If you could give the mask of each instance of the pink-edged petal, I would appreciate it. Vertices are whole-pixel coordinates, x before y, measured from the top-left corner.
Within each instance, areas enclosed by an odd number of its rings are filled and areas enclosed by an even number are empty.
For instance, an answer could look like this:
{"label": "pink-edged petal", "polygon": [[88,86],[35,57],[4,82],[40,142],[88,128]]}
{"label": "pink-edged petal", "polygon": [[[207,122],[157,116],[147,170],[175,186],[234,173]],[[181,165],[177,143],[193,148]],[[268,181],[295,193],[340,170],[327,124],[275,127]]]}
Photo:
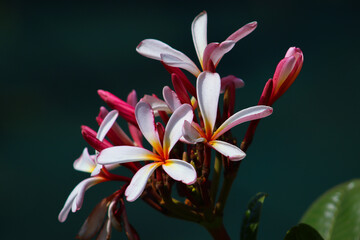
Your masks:
{"label": "pink-edged petal", "polygon": [[150,160],[157,161],[161,160],[159,156],[152,152],[146,149],[140,147],[130,146],[117,146],[113,147],[107,148],[100,152],[100,153],[97,158],[98,165],[99,164],[105,165],[109,164],[122,163],[138,161]]}
{"label": "pink-edged petal", "polygon": [[238,161],[243,159],[246,155],[241,149],[232,144],[225,142],[217,140],[214,140],[209,142],[209,145],[217,151],[221,153],[223,155],[229,158],[229,160],[234,161]]}
{"label": "pink-edged petal", "polygon": [[207,45],[207,15],[206,11],[203,11],[194,19],[191,26],[192,36],[197,55],[202,66],[203,63],[203,54],[205,49]]}
{"label": "pink-edged petal", "polygon": [[101,182],[107,181],[107,179],[100,177],[92,177],[84,180],[79,183],[73,190],[68,197],[61,211],[58,216],[58,220],[61,222],[65,221],[71,209],[74,212],[80,209],[82,205],[84,197],[85,191],[89,188]]}
{"label": "pink-edged petal", "polygon": [[187,143],[194,144],[196,143],[205,141],[205,140],[202,136],[198,131],[197,129],[193,127],[191,123],[189,121],[185,121],[183,127],[183,137]]}
{"label": "pink-edged petal", "polygon": [[221,82],[220,77],[217,73],[204,72],[199,75],[197,81],[197,88],[198,104],[200,108],[201,114],[204,121],[205,131],[208,137],[212,135],[213,130],[215,123],[217,115],[218,102],[220,93]]}
{"label": "pink-edged petal", "polygon": [[184,121],[189,121],[189,122],[193,120],[193,114],[192,107],[188,104],[184,104],[177,108],[171,116],[166,126],[164,136],[163,142],[163,146],[164,156],[166,156],[166,158],[173,147],[178,141],[182,135],[182,130],[184,123]]}
{"label": "pink-edged petal", "polygon": [[145,187],[149,177],[151,176],[155,169],[161,165],[163,164],[161,163],[158,162],[154,163],[148,164],[144,166],[136,172],[131,181],[125,192],[125,196],[127,197],[127,201],[132,202],[136,200],[142,193]]}
{"label": "pink-edged petal", "polygon": [[135,115],[140,129],[142,133],[147,140],[159,154],[162,153],[162,149],[159,138],[156,128],[155,123],[153,110],[149,104],[144,102],[139,102],[136,106],[135,111]]}
{"label": "pink-edged petal", "polygon": [[161,61],[165,63],[167,65],[173,67],[181,68],[186,70],[193,74],[194,76],[198,76],[200,73],[201,72],[195,64],[195,63],[190,60],[190,59],[187,61],[185,61],[176,56],[168,54],[161,54]]}
{"label": "pink-edged petal", "polygon": [[227,38],[226,40],[231,40],[236,42],[247,36],[249,34],[256,29],[257,25],[257,22],[255,21],[253,22],[251,22],[245,25],[239,29]]}
{"label": "pink-edged petal", "polygon": [[153,96],[148,95],[144,95],[144,96],[140,101],[148,103],[150,105],[154,112],[163,111],[164,111],[169,114],[172,112],[171,106],[170,109],[168,105],[165,101],[161,100],[160,99]]}
{"label": "pink-edged petal", "polygon": [[175,180],[180,181],[188,185],[192,184],[196,182],[197,176],[196,172],[193,166],[190,164],[182,160],[174,159],[170,159],[165,161],[165,162],[162,166],[165,172],[171,177]]}
{"label": "pink-edged petal", "polygon": [[221,78],[221,93],[223,93],[228,85],[233,83],[235,86],[235,88],[240,88],[244,87],[245,84],[243,80],[234,76],[235,75],[231,75]]}
{"label": "pink-edged petal", "polygon": [[171,112],[174,112],[177,108],[181,106],[181,103],[176,93],[167,86],[166,85],[163,89],[163,96],[165,101],[167,105],[171,110]]}
{"label": "pink-edged petal", "polygon": [[135,107],[138,101],[137,100],[137,94],[135,90],[133,90],[128,94],[127,99],[127,103],[132,106]]}
{"label": "pink-edged petal", "polygon": [[222,57],[227,53],[234,47],[236,42],[235,41],[227,40],[217,45],[217,46],[212,52],[210,56],[210,58],[216,68],[219,63]]}
{"label": "pink-edged petal", "polygon": [[80,157],[74,161],[73,165],[74,169],[80,171],[87,172],[91,173],[94,169],[96,166],[95,159],[95,155],[89,155],[88,151],[89,150],[85,147]]}
{"label": "pink-edged petal", "polygon": [[[146,57],[161,61],[161,60],[170,66],[176,65],[173,67],[178,67],[177,64],[183,64],[182,66],[187,70],[191,72],[195,75],[199,71],[193,61],[180,51],[174,49],[168,45],[158,40],[152,39],[145,39],[136,48],[137,52]],[[166,55],[165,60],[162,55]]]}
{"label": "pink-edged petal", "polygon": [[118,116],[118,111],[116,110],[112,110],[114,111],[109,112],[104,119],[101,124],[97,133],[97,138],[101,141],[103,141],[106,135],[111,128],[115,122]]}
{"label": "pink-edged petal", "polygon": [[296,63],[296,59],[294,56],[290,56],[281,60],[277,66],[273,77],[274,89],[273,88],[274,95],[282,85],[294,68],[294,67]]}
{"label": "pink-edged petal", "polygon": [[134,126],[133,124],[129,123],[128,126],[130,134],[134,141],[135,145],[140,147],[144,146],[142,144],[142,136],[143,136],[141,132],[138,128],[139,127]]}
{"label": "pink-edged petal", "polygon": [[273,110],[272,108],[267,106],[260,105],[258,106],[250,107],[242,110],[236,113],[226,120],[215,132],[212,138],[213,141],[223,134],[233,127],[244,122],[250,121],[266,117],[272,114]]}

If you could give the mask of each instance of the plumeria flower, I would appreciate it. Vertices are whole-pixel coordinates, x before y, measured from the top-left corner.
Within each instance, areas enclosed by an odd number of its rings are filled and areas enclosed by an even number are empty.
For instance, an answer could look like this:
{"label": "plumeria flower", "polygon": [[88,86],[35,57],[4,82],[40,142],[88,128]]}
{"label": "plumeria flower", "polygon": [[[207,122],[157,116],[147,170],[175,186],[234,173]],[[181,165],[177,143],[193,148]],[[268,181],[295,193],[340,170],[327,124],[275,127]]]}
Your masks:
{"label": "plumeria flower", "polygon": [[[85,191],[96,184],[111,180],[105,176],[107,175],[99,175],[103,166],[96,163],[96,157],[98,153],[97,150],[94,155],[90,155],[87,148],[84,148],[82,155],[76,160],[74,162],[73,166],[75,170],[91,173],[91,177],[84,180],[79,183],[73,190],[68,197],[65,203],[63,208],[60,213],[58,218],[60,222],[64,222],[66,219],[70,211],[75,212],[81,208],[83,202]],[[103,141],[106,135],[114,124],[118,115],[118,111],[114,110],[106,115],[100,126],[96,136],[99,141]],[[112,169],[119,166],[117,163],[112,165],[107,165],[105,169]],[[122,178],[121,176],[118,177]]]}
{"label": "plumeria flower", "polygon": [[[257,22],[252,22],[247,24],[232,34],[224,41],[220,43],[215,42],[208,44],[207,39],[207,14],[205,10],[194,19],[191,27],[193,40],[198,58],[203,71],[214,71],[223,56],[232,49],[237,42],[252,32],[257,26]],[[152,39],[145,39],[136,48],[137,52],[146,57],[161,61],[168,66],[185,69],[197,77],[201,72],[194,62],[183,53],[158,40]]]}
{"label": "plumeria flower", "polygon": [[185,121],[183,131],[183,138],[190,143],[194,144],[198,142],[203,142],[205,143],[233,161],[238,161],[242,159],[246,156],[242,150],[231,144],[217,139],[226,132],[235,126],[244,122],[262,118],[269,116],[272,112],[272,108],[267,106],[257,106],[248,108],[238,112],[233,115],[220,125],[218,129],[214,132],[214,126],[216,121],[219,97],[221,88],[220,77],[217,73],[204,72],[199,75],[197,82],[197,89],[198,103],[203,120],[205,131],[196,123],[189,121]]}
{"label": "plumeria flower", "polygon": [[171,116],[165,128],[162,144],[155,124],[154,113],[150,105],[144,102],[139,102],[135,109],[136,120],[143,135],[155,150],[155,153],[141,147],[129,146],[117,146],[104,149],[99,155],[97,159],[99,164],[116,164],[138,161],[153,161],[153,163],[148,164],[139,169],[133,177],[130,184],[126,190],[125,195],[128,201],[135,201],[142,193],[146,185],[148,179],[152,174],[156,168],[162,166],[163,170],[171,177],[177,181],[181,181],[186,184],[193,184],[197,177],[196,172],[192,165],[182,160],[170,158],[170,151],[182,135],[182,128],[185,121],[192,121],[193,117],[193,112],[191,106],[185,103],[181,107],[177,108]]}
{"label": "plumeria flower", "polygon": [[[75,170],[92,173],[91,174],[91,176],[94,176],[100,173],[102,166],[97,164],[96,163],[95,159],[98,153],[97,150],[94,155],[90,155],[87,148],[85,147],[82,154],[79,158],[74,161],[73,166]],[[105,138],[106,134],[107,134],[114,124],[118,116],[118,112],[117,110],[113,110],[106,115],[100,126],[96,137],[99,141],[103,141]],[[114,164],[114,165],[107,166],[107,169],[112,169],[117,166],[118,166],[118,164]]]}

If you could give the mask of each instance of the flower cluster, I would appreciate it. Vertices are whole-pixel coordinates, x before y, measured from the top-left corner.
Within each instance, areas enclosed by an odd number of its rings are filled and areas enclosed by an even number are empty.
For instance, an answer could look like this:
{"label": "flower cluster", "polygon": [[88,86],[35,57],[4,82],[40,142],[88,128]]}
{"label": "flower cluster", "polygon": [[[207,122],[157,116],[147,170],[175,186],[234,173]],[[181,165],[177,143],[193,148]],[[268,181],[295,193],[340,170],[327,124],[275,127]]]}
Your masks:
{"label": "flower cluster", "polygon": [[[59,221],[64,222],[70,211],[75,212],[81,208],[86,190],[99,183],[109,181],[118,181],[123,182],[121,189],[100,201],[83,225],[78,235],[79,239],[90,239],[97,235],[99,239],[110,239],[112,226],[119,230],[124,229],[129,239],[139,239],[138,234],[128,221],[123,198],[132,201],[140,198],[157,210],[169,216],[200,223],[206,227],[217,218],[222,218],[222,212],[227,198],[229,181],[225,181],[218,197],[219,183],[221,168],[224,167],[224,178],[232,181],[235,177],[240,161],[246,157],[245,152],[252,139],[259,120],[272,114],[272,105],[289,87],[298,75],[303,63],[303,55],[299,48],[290,48],[275,70],[274,77],[266,83],[258,105],[235,112],[235,89],[243,87],[245,82],[232,75],[221,78],[216,69],[223,56],[232,49],[237,42],[255,30],[257,23],[252,22],[242,27],[221,43],[207,43],[207,13],[204,11],[195,18],[191,27],[194,44],[201,68],[183,53],[158,40],[150,39],[143,40],[135,49],[142,55],[160,61],[171,75],[173,90],[167,85],[162,90],[163,100],[155,95],[146,95],[139,100],[134,89],[124,101],[107,91],[99,90],[98,94],[112,110],[110,112],[102,106],[96,120],[100,126],[97,132],[86,126],[82,126],[82,134],[89,145],[95,149],[92,156],[86,147],[79,158],[75,160],[74,166],[76,170],[90,173],[90,177],[80,182],[70,194],[59,216]],[[236,141],[230,131],[234,126],[251,121],[241,147],[237,146]],[[125,168],[132,172],[132,179],[115,173],[117,167]],[[129,137],[116,121],[118,117],[128,124]],[[179,195],[185,199],[181,201],[171,197],[174,184]],[[181,69],[188,71],[196,77],[195,81],[190,80]],[[212,161],[214,168],[213,179],[209,179]],[[150,148],[144,147],[143,138],[150,144]],[[223,106],[219,106],[219,100],[223,93]]]}

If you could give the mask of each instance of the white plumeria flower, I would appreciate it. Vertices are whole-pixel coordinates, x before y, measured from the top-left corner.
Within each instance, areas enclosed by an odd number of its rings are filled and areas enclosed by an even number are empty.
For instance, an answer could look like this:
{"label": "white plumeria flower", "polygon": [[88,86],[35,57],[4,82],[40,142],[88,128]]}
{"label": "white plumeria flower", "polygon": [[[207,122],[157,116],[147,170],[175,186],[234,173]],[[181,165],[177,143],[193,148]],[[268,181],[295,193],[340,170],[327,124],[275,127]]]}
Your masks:
{"label": "white plumeria flower", "polygon": [[139,102],[135,109],[135,115],[140,129],[144,136],[151,145],[155,149],[156,153],[150,151],[143,148],[132,146],[117,146],[104,149],[98,156],[97,160],[99,164],[115,164],[138,161],[153,161],[155,162],[146,165],[136,172],[125,192],[128,201],[135,201],[142,193],[146,185],[148,179],[152,174],[156,168],[162,166],[163,170],[171,177],[177,181],[181,181],[186,184],[193,184],[196,180],[197,177],[196,172],[192,165],[180,159],[170,159],[169,156],[171,150],[182,135],[182,128],[185,121],[192,121],[193,117],[193,112],[191,106],[187,104],[183,104],[181,107],[177,108],[171,116],[166,126],[162,144],[161,142],[156,128],[153,111],[150,105],[144,102]]}
{"label": "white plumeria flower", "polygon": [[[58,217],[60,222],[64,222],[66,219],[70,211],[75,212],[81,208],[83,202],[85,191],[89,188],[101,182],[108,181],[108,179],[100,176],[95,176],[101,172],[102,165],[96,164],[96,157],[98,153],[97,150],[95,155],[90,155],[87,148],[84,148],[82,155],[76,160],[74,162],[73,166],[75,170],[91,173],[91,177],[84,180],[79,183],[73,190],[68,197]],[[111,128],[114,124],[117,117],[118,117],[118,113],[115,109],[107,114],[100,126],[97,134],[97,138],[99,141],[103,141],[106,135]],[[114,164],[105,167],[108,169],[112,169],[119,164]]]}
{"label": "white plumeria flower", "polygon": [[[90,155],[87,148],[85,147],[82,154],[79,158],[74,161],[73,166],[75,170],[92,173],[91,174],[91,176],[95,176],[95,175],[99,174],[102,167],[102,165],[98,165],[96,162],[96,157],[98,153],[97,150],[94,155]],[[118,116],[118,112],[117,110],[113,110],[106,115],[100,126],[96,137],[99,141],[103,141],[109,130],[111,129],[115,122]],[[115,168],[119,164],[115,164],[113,165],[105,167],[110,170],[111,169]]]}
{"label": "white plumeria flower", "polygon": [[92,177],[85,179],[78,184],[73,190],[68,197],[60,213],[59,214],[58,219],[60,222],[64,222],[67,218],[68,215],[70,211],[75,212],[81,208],[83,203],[85,191],[91,187],[101,182],[109,181],[108,180],[108,179],[103,177],[97,176],[93,177]]}
{"label": "white plumeria flower", "polygon": [[[232,34],[224,41],[220,43],[207,43],[207,14],[205,10],[194,19],[191,27],[193,40],[199,61],[204,72],[205,71],[217,66],[223,56],[232,49],[237,42],[252,32],[257,27],[257,22],[252,22],[247,24]],[[185,69],[197,77],[201,72],[194,62],[183,53],[158,40],[152,39],[145,39],[137,46],[136,50],[143,56],[164,62],[168,66]]]}
{"label": "white plumeria flower", "polygon": [[262,118],[269,116],[272,112],[272,108],[267,106],[260,106],[262,105],[247,108],[236,113],[230,117],[214,132],[214,127],[217,115],[218,103],[221,88],[220,77],[217,73],[204,72],[199,75],[197,82],[197,91],[198,103],[204,124],[205,131],[197,124],[190,121],[185,121],[183,129],[183,138],[190,143],[194,144],[198,142],[203,142],[233,161],[238,161],[244,158],[246,155],[243,151],[234,145],[223,141],[217,140],[220,136],[235,126],[244,122]]}

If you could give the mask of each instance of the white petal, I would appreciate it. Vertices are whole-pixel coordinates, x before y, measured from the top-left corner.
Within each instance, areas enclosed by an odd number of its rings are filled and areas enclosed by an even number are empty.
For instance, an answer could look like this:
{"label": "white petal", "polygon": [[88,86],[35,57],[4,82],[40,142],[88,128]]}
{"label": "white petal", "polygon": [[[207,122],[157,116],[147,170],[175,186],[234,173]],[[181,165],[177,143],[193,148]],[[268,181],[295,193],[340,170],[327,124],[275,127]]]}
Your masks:
{"label": "white petal", "polygon": [[230,129],[235,126],[244,122],[250,121],[262,118],[269,116],[273,112],[272,108],[267,106],[260,105],[258,106],[250,107],[240,111],[236,113],[229,118],[217,129],[212,138],[212,139],[216,139]]}
{"label": "white petal", "polygon": [[144,97],[139,101],[145,102],[149,104],[153,110],[154,111],[164,111],[169,114],[170,113],[173,111],[171,110],[166,102],[155,97],[148,95],[144,95]]}
{"label": "white petal", "polygon": [[204,121],[205,130],[206,134],[212,134],[216,119],[217,115],[218,101],[220,93],[221,83],[220,76],[216,73],[204,72],[199,75],[197,82],[197,90],[198,104],[200,108],[201,114]]}
{"label": "white petal", "polygon": [[92,177],[84,180],[79,183],[73,190],[68,197],[61,211],[58,216],[58,220],[63,223],[66,219],[71,208],[74,212],[81,208],[83,202],[85,191],[92,186],[99,183],[107,180],[107,179],[100,177]]}
{"label": "white petal", "polygon": [[190,123],[193,119],[193,114],[192,107],[188,104],[184,104],[175,110],[175,111],[171,116],[166,126],[164,136],[163,142],[163,146],[164,156],[168,156],[168,154],[176,143],[179,140],[182,135],[182,130],[184,123],[184,121],[189,121]]}
{"label": "white petal", "polygon": [[152,174],[156,168],[163,164],[161,163],[156,162],[158,163],[154,163],[148,164],[139,169],[133,177],[130,184],[127,188],[125,192],[125,196],[126,196],[128,201],[132,202],[136,200],[142,193],[146,185],[148,179]]}
{"label": "white petal", "polygon": [[183,68],[191,72],[195,75],[196,72],[199,71],[194,63],[186,55],[179,51],[172,48],[168,45],[158,40],[152,39],[146,39],[141,42],[136,48],[137,52],[144,56],[157,60],[161,61],[165,61],[161,55],[166,55],[170,57],[166,57],[165,62],[170,61],[169,63],[165,63],[171,66],[172,62],[176,59],[177,64],[183,63],[185,68]]}
{"label": "white petal", "polygon": [[223,155],[229,158],[229,160],[234,161],[238,161],[243,159],[246,155],[241,149],[229,143],[217,140],[214,140],[209,142],[210,146],[219,152]]}
{"label": "white petal", "polygon": [[172,55],[168,54],[161,54],[161,61],[162,61],[167,65],[173,67],[181,68],[186,70],[193,74],[194,76],[198,76],[200,73],[201,72],[195,64],[189,58],[189,61],[184,61],[184,60]]}
{"label": "white petal", "polygon": [[91,176],[95,176],[99,174],[102,168],[103,167],[104,167],[108,170],[111,170],[116,168],[120,166],[120,165],[116,163],[117,164],[109,164],[105,166],[100,164],[97,164],[93,171],[91,172]]}
{"label": "white petal", "polygon": [[113,147],[107,148],[101,151],[97,158],[97,162],[102,165],[107,164],[122,163],[149,160],[158,161],[160,160],[159,156],[148,150],[140,147],[130,146],[117,146]]}
{"label": "white petal", "polygon": [[114,111],[109,112],[104,119],[101,124],[97,133],[97,139],[100,139],[98,140],[103,141],[106,135],[113,125],[116,120],[118,116],[118,111],[116,110],[112,110]]}
{"label": "white petal", "polygon": [[205,140],[201,135],[196,128],[194,128],[190,122],[186,121],[184,122],[183,131],[183,136],[185,140],[189,143],[194,144],[199,142],[203,142]]}
{"label": "white petal", "polygon": [[88,151],[89,150],[85,147],[80,157],[74,161],[73,165],[74,169],[80,171],[87,172],[91,173],[94,169],[96,166],[95,159],[95,155],[89,155]]}
{"label": "white petal", "polygon": [[193,20],[191,28],[192,32],[192,37],[199,61],[200,61],[201,65],[203,64],[203,57],[204,49],[206,48],[207,44],[207,15],[206,11],[204,11],[201,13]]}
{"label": "white petal", "polygon": [[165,161],[165,164],[161,165],[166,173],[175,180],[180,181],[188,185],[192,184],[196,182],[197,176],[196,172],[193,166],[190,164],[182,160],[174,159],[170,159]]}
{"label": "white petal", "polygon": [[163,89],[163,97],[166,103],[171,110],[171,112],[174,112],[177,108],[181,106],[181,103],[176,93],[169,88],[171,87],[165,86]]}
{"label": "white petal", "polygon": [[154,148],[158,153],[162,152],[162,149],[159,138],[156,128],[155,124],[154,115],[150,105],[144,102],[140,102],[136,105],[135,112],[136,119],[137,121],[140,129],[144,136],[147,140]]}

